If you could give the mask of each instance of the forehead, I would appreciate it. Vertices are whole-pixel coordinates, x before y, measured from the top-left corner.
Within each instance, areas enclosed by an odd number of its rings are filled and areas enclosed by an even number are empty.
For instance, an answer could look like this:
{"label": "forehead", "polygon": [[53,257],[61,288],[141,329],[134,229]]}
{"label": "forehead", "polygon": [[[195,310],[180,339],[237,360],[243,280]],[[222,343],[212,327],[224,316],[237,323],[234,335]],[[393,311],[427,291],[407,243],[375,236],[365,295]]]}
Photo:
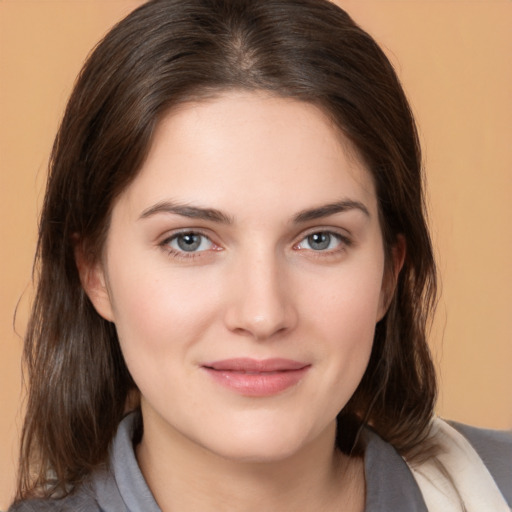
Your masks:
{"label": "forehead", "polygon": [[227,205],[248,210],[251,205],[263,212],[263,206],[287,199],[283,207],[299,210],[317,203],[332,202],[344,197],[364,201],[370,209],[376,209],[375,191],[371,177],[352,144],[321,109],[311,104],[258,92],[229,92],[206,100],[184,103],[166,114],[156,128],[148,155],[138,175],[122,196],[127,197],[134,208],[146,207],[151,203],[173,199],[183,202],[200,202],[223,210]]}

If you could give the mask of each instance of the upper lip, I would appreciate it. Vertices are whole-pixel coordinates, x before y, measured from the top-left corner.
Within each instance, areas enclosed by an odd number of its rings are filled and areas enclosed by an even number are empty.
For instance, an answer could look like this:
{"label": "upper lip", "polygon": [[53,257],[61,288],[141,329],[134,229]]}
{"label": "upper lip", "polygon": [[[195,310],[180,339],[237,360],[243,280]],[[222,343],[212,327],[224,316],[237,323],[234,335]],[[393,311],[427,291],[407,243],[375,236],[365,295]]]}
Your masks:
{"label": "upper lip", "polygon": [[265,373],[266,372],[285,371],[298,370],[309,366],[309,364],[304,362],[282,358],[272,358],[261,360],[250,358],[232,358],[230,359],[220,360],[206,363],[202,365],[203,367],[219,371],[234,371],[257,372]]}

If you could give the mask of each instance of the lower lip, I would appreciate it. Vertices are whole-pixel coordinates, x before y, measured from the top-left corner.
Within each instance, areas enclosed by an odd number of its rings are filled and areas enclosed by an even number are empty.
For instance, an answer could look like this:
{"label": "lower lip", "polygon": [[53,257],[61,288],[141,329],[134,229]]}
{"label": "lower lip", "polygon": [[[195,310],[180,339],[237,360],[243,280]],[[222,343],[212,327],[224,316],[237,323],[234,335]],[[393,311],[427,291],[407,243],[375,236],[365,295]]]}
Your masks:
{"label": "lower lip", "polygon": [[217,382],[225,387],[245,396],[258,397],[272,396],[280,393],[296,385],[303,378],[310,367],[307,366],[299,369],[270,372],[246,373],[223,370],[215,370],[211,368],[203,367],[206,372]]}

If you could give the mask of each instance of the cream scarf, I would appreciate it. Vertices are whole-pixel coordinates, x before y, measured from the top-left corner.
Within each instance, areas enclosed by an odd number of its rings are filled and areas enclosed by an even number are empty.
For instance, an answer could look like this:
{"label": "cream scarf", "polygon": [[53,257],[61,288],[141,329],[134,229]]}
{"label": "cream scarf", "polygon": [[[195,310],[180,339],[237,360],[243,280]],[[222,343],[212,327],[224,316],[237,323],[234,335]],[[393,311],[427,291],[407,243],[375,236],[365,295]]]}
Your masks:
{"label": "cream scarf", "polygon": [[[453,480],[455,487],[463,501],[467,512],[507,512],[511,511],[489,472],[476,452],[465,437],[440,418],[434,418],[430,435],[435,438],[442,450],[438,458]],[[420,488],[429,512],[460,512],[464,510],[460,503],[460,499],[451,483],[445,477],[433,461],[429,460],[419,465],[410,465],[411,470]]]}

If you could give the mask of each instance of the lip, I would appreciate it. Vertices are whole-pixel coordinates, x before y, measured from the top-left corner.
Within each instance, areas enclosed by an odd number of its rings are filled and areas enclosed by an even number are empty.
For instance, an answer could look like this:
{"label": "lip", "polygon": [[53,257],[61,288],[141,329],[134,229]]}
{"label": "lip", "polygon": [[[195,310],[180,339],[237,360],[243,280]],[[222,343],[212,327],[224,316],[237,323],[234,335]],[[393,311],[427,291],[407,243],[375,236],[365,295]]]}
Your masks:
{"label": "lip", "polygon": [[249,358],[234,358],[204,363],[201,366],[203,370],[218,383],[231,390],[245,396],[260,397],[275,395],[299,383],[312,365],[308,363],[280,358],[275,358],[260,360]]}

